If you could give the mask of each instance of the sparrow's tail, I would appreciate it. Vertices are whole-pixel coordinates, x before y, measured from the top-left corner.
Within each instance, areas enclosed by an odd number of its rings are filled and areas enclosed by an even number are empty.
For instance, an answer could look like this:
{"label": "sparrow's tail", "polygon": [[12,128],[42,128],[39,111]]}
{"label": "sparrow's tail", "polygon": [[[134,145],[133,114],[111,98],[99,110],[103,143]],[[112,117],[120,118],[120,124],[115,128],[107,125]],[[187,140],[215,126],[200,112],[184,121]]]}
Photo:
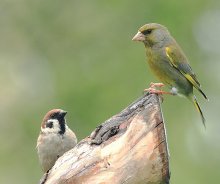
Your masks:
{"label": "sparrow's tail", "polygon": [[205,120],[205,119],[202,111],[197,100],[195,95],[191,95],[189,98],[191,102],[192,101],[197,110],[200,114],[202,121],[203,124],[206,129]]}

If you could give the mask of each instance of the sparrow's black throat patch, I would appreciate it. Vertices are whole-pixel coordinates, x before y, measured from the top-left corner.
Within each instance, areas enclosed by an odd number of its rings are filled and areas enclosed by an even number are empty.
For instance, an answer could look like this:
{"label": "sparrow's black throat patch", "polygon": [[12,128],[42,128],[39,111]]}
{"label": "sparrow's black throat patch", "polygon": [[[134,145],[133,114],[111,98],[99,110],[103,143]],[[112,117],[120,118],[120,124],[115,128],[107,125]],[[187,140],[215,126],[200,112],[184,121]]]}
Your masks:
{"label": "sparrow's black throat patch", "polygon": [[61,119],[59,119],[59,121],[60,129],[59,134],[63,135],[64,134],[66,130],[65,123],[65,119],[63,118]]}

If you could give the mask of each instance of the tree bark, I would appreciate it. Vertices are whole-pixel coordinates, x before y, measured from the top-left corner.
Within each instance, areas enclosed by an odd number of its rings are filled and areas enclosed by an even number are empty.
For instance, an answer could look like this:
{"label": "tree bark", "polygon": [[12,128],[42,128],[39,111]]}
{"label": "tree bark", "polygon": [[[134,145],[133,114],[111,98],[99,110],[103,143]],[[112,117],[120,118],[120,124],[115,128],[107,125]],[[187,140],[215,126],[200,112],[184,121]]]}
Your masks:
{"label": "tree bark", "polygon": [[152,94],[147,94],[134,102],[118,114],[109,119],[95,129],[90,136],[84,139],[80,142],[71,150],[67,152],[57,160],[53,168],[49,171],[41,182],[47,184],[132,184],[169,184],[170,173],[169,172],[169,155],[167,145],[165,128],[160,105],[159,96]]}

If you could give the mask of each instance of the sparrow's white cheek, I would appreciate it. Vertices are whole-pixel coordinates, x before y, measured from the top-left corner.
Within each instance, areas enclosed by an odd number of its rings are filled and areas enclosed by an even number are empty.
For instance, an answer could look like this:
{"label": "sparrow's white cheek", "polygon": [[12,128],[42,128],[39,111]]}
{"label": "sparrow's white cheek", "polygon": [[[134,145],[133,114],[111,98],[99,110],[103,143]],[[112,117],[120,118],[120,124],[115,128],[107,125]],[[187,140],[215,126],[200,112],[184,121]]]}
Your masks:
{"label": "sparrow's white cheek", "polygon": [[51,128],[49,127],[42,128],[41,126],[41,131],[45,133],[47,132],[48,133],[58,133],[60,131],[60,127],[59,122],[57,119],[51,119],[47,121],[49,122],[53,122],[53,126]]}

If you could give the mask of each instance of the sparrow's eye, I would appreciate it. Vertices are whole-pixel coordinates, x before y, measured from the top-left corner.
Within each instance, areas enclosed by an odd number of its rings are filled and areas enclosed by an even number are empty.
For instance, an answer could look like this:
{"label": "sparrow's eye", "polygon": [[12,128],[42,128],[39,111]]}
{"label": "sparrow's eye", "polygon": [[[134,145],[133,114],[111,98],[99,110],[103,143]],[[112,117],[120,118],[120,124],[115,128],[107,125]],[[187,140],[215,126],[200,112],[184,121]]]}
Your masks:
{"label": "sparrow's eye", "polygon": [[50,115],[51,120],[52,119],[56,119],[58,115],[58,113],[52,113],[54,114]]}
{"label": "sparrow's eye", "polygon": [[46,127],[51,128],[53,128],[53,122],[52,121],[48,121],[47,123],[46,121]]}
{"label": "sparrow's eye", "polygon": [[148,29],[141,32],[145,35],[151,34],[152,30],[153,29]]}

